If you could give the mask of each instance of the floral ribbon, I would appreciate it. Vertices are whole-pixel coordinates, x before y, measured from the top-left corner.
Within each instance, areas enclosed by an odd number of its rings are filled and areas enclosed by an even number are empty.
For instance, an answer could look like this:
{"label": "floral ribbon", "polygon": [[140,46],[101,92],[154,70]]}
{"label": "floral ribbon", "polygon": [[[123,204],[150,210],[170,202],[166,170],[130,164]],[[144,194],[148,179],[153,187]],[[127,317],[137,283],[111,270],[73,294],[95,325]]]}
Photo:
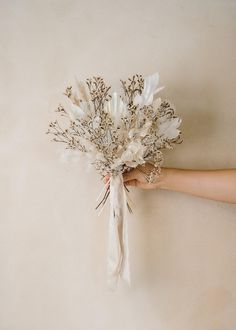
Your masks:
{"label": "floral ribbon", "polygon": [[108,241],[108,287],[113,290],[117,287],[118,281],[120,277],[130,285],[129,253],[128,242],[128,226],[126,214],[127,212],[127,202],[125,189],[122,174],[113,175],[110,178],[110,214],[109,218]]}

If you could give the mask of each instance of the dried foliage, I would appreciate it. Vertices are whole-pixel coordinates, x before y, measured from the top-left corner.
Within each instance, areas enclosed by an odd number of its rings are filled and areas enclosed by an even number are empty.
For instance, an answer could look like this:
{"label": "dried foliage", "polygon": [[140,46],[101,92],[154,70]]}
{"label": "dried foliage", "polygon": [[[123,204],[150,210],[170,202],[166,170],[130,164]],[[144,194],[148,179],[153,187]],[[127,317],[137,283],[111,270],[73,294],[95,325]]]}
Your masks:
{"label": "dried foliage", "polygon": [[102,77],[93,77],[86,80],[85,84],[80,82],[77,86],[76,92],[74,92],[72,86],[67,87],[64,94],[70,99],[70,106],[68,110],[60,104],[55,111],[64,118],[63,125],[57,120],[50,123],[47,133],[53,135],[53,141],[63,143],[67,148],[87,153],[92,163],[102,176],[111,173],[115,174],[124,172],[143,164],[148,163],[153,164],[155,170],[148,174],[147,179],[151,183],[155,174],[159,172],[163,159],[162,149],[171,149],[176,144],[182,142],[179,128],[181,121],[176,115],[174,108],[169,101],[154,97],[162,88],[157,88],[159,81],[159,75],[156,73],[144,79],[142,75],[135,75],[125,81],[120,80],[122,89],[121,95],[115,92],[110,93],[111,86],[107,86]]}

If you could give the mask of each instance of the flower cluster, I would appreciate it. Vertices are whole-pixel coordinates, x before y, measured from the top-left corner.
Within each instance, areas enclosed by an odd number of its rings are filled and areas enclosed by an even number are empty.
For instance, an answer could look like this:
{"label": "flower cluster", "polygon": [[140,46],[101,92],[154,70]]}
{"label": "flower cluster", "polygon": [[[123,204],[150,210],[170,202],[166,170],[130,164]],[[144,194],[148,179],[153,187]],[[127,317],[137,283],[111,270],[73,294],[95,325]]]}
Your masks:
{"label": "flower cluster", "polygon": [[122,173],[138,166],[142,164],[149,163],[153,164],[156,169],[160,169],[163,159],[163,155],[162,150],[166,148],[170,149],[175,144],[181,142],[181,133],[179,129],[181,119],[176,116],[174,108],[168,101],[155,96],[163,87],[158,88],[159,80],[159,75],[156,73],[145,78],[141,75],[135,75],[125,81],[121,80],[122,91],[120,96],[116,91],[109,93],[112,87],[106,85],[103,78],[99,77],[94,77],[87,79],[85,84],[79,83],[75,93],[71,86],[67,87],[64,94],[70,99],[70,106],[68,110],[60,104],[56,111],[67,120],[65,127],[62,127],[58,120],[51,122],[47,133],[54,135],[53,141],[64,143],[67,148],[79,150],[86,153],[90,157],[90,161],[100,173],[103,177],[108,173]]}
{"label": "flower cluster", "polygon": [[[50,122],[47,133],[54,136],[53,141],[64,143],[67,148],[84,152],[96,169],[103,177],[109,173],[115,175],[126,172],[133,168],[137,168],[141,170],[139,165],[152,164],[153,168],[149,173],[145,173],[148,182],[152,182],[160,172],[163,161],[163,149],[172,149],[174,144],[182,142],[180,129],[181,119],[176,116],[174,107],[167,100],[163,100],[155,95],[164,87],[158,87],[160,74],[156,73],[145,78],[141,75],[135,75],[125,81],[121,80],[122,89],[120,96],[116,91],[109,93],[111,86],[106,86],[102,77],[94,77],[87,79],[85,84],[79,82],[76,91],[72,91],[72,86],[67,87],[64,94],[68,97],[70,105],[67,110],[60,104],[56,111],[67,120],[62,127],[58,120]],[[97,206],[104,205],[110,193],[109,185],[102,200]],[[127,201],[127,207],[131,211],[130,206]]]}

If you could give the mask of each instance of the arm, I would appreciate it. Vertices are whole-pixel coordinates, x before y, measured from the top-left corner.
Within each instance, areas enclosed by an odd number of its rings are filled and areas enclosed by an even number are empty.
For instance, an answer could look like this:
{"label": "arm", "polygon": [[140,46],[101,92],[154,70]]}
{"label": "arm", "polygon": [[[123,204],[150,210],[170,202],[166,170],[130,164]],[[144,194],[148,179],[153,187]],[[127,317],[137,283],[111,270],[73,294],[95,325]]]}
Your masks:
{"label": "arm", "polygon": [[156,185],[163,189],[165,189],[182,192],[201,197],[220,201],[232,203],[236,203],[236,169],[218,170],[197,170],[175,169],[167,169],[167,168],[163,170],[163,174],[159,181]]}
{"label": "arm", "polygon": [[146,189],[153,189],[157,188],[181,192],[197,196],[214,200],[232,203],[236,203],[236,169],[210,170],[190,170],[186,169],[164,168],[161,169],[161,173],[155,184],[148,184],[143,173],[138,168],[124,174],[124,181],[127,186],[134,186]]}

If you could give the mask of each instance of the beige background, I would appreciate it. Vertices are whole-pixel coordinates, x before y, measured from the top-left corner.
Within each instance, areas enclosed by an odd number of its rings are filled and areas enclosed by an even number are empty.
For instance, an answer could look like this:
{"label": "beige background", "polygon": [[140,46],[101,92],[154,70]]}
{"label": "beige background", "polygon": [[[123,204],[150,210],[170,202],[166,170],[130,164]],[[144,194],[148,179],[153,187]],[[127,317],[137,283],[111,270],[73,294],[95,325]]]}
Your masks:
{"label": "beige background", "polygon": [[60,157],[61,147],[50,142],[45,132],[66,85],[74,81],[75,76],[82,80],[92,75],[100,74],[113,85],[135,73],[149,74],[159,70],[162,85],[166,86],[161,96],[170,98],[175,104],[183,122],[184,143],[166,154],[166,166],[193,168],[225,168],[236,167],[236,108],[235,78],[236,68],[236,2],[232,0],[172,1],[107,1],[78,1],[70,0],[26,1],[0,0],[0,94],[1,119],[0,124],[1,183],[0,188],[1,211],[0,232],[0,330],[214,330],[236,330],[236,206],[166,191],[140,191],[133,189],[131,195],[136,205],[133,216],[129,216],[129,230],[132,285],[129,289],[123,282],[115,293],[108,291],[106,284],[107,223],[108,207],[99,219],[95,210],[96,198],[102,186],[98,176],[93,169],[88,171],[84,162],[63,162]]}

